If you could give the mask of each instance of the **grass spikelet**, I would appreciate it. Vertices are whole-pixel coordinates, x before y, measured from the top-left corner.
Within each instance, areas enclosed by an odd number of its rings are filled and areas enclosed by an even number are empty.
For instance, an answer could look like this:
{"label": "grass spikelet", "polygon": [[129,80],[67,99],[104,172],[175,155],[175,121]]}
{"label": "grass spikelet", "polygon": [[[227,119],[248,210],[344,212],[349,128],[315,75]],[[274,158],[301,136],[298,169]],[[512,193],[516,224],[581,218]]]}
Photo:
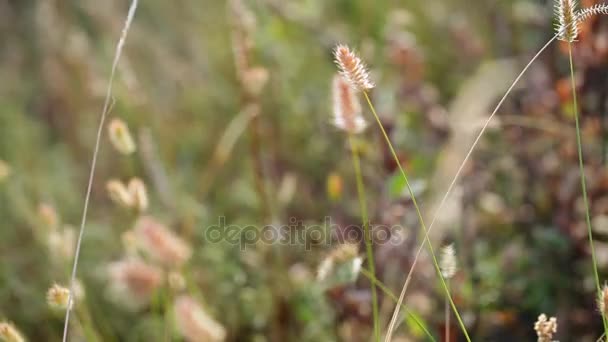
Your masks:
{"label": "grass spikelet", "polygon": [[605,284],[602,288],[597,300],[597,306],[600,313],[605,317],[608,315],[608,285]]}
{"label": "grass spikelet", "polygon": [[181,335],[189,342],[200,341],[207,341],[212,342],[225,340],[226,336],[226,331],[224,327],[203,310],[203,309],[193,298],[183,295],[176,298],[174,305],[175,317],[177,328]]}
{"label": "grass spikelet", "polygon": [[338,66],[343,77],[356,89],[360,91],[365,91],[374,88],[375,84],[370,79],[369,73],[365,65],[361,60],[348,46],[340,44],[336,46],[334,53],[335,61]]}
{"label": "grass spikelet", "polygon": [[0,340],[7,342],[25,342],[25,338],[23,336],[12,323],[4,321],[5,322],[0,322]]}
{"label": "grass spikelet", "polygon": [[131,198],[133,207],[139,212],[143,212],[147,210],[149,203],[146,187],[144,183],[140,178],[134,178],[130,180],[127,188]]}
{"label": "grass spikelet", "polygon": [[121,181],[112,179],[106,183],[106,189],[111,200],[121,207],[126,208],[132,208],[134,201],[132,194],[129,190]]}
{"label": "grass spikelet", "polygon": [[574,42],[578,35],[578,19],[576,13],[575,15],[577,5],[575,0],[556,0],[555,5],[555,12],[558,19],[558,25],[556,26],[556,30],[558,35],[558,39],[569,42]]}
{"label": "grass spikelet", "polygon": [[441,253],[440,262],[440,266],[441,272],[444,278],[448,279],[452,278],[455,274],[457,270],[457,263],[453,243],[442,248]]}
{"label": "grass spikelet", "polygon": [[128,259],[114,262],[108,266],[108,272],[110,283],[110,293],[117,302],[123,303],[126,307],[135,309],[147,304],[162,283],[163,273],[160,268],[136,259]]}
{"label": "grass spikelet", "polygon": [[350,134],[357,134],[362,132],[367,125],[361,113],[362,113],[360,104],[354,90],[346,79],[342,75],[338,74],[334,76],[332,84],[333,108],[333,124],[338,128]]}
{"label": "grass spikelet", "polygon": [[48,289],[46,297],[47,298],[47,302],[50,307],[54,309],[64,310],[68,307],[69,301],[69,295],[70,291],[66,288],[57,284],[55,284]]}
{"label": "grass spikelet", "polygon": [[538,318],[534,325],[534,330],[536,331],[538,338],[538,342],[553,342],[553,336],[557,331],[557,321],[555,317],[547,318],[546,314],[541,314]]}
{"label": "grass spikelet", "polygon": [[173,267],[177,267],[181,265],[189,259],[192,253],[191,248],[180,238],[165,226],[151,217],[142,217],[137,221],[134,229],[138,242],[143,250],[155,260],[166,266]]}
{"label": "grass spikelet", "polygon": [[125,155],[133,154],[136,150],[136,146],[128,127],[124,121],[117,118],[113,118],[110,122],[108,126],[108,133],[109,139],[112,144],[117,151]]}

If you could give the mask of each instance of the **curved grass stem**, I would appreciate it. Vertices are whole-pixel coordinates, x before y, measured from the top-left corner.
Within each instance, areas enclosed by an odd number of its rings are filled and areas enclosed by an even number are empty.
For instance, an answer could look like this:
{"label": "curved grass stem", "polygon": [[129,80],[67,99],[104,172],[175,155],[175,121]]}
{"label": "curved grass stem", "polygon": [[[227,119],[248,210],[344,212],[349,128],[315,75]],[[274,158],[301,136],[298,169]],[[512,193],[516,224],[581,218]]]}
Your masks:
{"label": "curved grass stem", "polygon": [[[427,229],[414,193],[407,176],[395,151],[390,140],[370,99],[368,94],[364,91],[364,96],[371,111],[382,133],[392,155],[397,165],[404,180],[413,203],[419,220],[424,232],[424,239],[423,244],[427,242],[436,272],[439,277],[447,299],[448,299],[467,341],[471,341],[466,328],[453,301],[446,283],[441,273],[431,242],[430,242]],[[405,293],[405,291],[402,291],[399,298],[397,307],[393,313],[389,326],[385,340],[387,342],[391,340],[392,335],[398,315],[399,308],[403,301]],[[407,284],[411,277],[411,273],[406,281]]]}

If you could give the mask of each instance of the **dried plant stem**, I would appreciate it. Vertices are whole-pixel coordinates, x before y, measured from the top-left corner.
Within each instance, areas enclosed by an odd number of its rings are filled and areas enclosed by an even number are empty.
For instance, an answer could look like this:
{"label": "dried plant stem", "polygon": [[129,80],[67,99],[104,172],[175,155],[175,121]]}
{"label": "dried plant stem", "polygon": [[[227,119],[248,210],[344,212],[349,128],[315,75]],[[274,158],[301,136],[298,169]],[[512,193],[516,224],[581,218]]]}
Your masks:
{"label": "dried plant stem", "polygon": [[[602,289],[601,288],[593,239],[592,229],[590,217],[590,208],[587,194],[584,164],[582,146],[582,141],[579,120],[579,114],[577,101],[576,84],[574,73],[574,69],[572,53],[572,43],[568,42],[569,61],[573,103],[573,107],[575,119],[576,133],[577,146],[579,165],[579,169],[585,214],[585,219],[588,232],[588,236],[591,253],[593,268],[595,283],[597,291],[597,298],[601,298]],[[608,326],[604,314],[600,312],[602,319],[605,332],[608,332]]]}
{"label": "dried plant stem", "polygon": [[474,149],[480,141],[481,137],[488,127],[490,123],[508,96],[533,63],[557,38],[559,34],[555,34],[532,58],[512,83],[496,106],[491,114],[487,119],[464,158],[446,191],[433,215],[430,225],[426,231],[424,240],[419,247],[417,251],[413,262],[401,292],[399,305],[395,309],[394,318],[398,310],[411,280],[413,272],[417,264],[419,257],[424,246],[424,242],[428,239],[428,235],[432,228],[438,216],[445,204],[466,164],[470,158]]}
{"label": "dried plant stem", "polygon": [[[393,157],[400,171],[412,200],[421,225],[425,234],[423,243],[427,242],[433,261],[437,273],[441,281],[443,288],[455,314],[458,319],[464,334],[468,341],[471,342],[465,326],[461,319],[457,309],[452,299],[444,279],[442,275],[431,243],[428,237],[428,233],[418,204],[416,200],[415,195],[411,187],[407,176],[395,151],[375,109],[371,101],[367,92],[363,92],[368,105],[373,114],[378,125],[381,130]],[[393,313],[385,339],[387,342],[391,340],[392,335],[398,315],[399,308],[403,300],[405,292],[402,291],[399,298],[397,307]]]}
{"label": "dried plant stem", "polygon": [[97,132],[96,140],[91,164],[87,188],[85,196],[82,218],[77,242],[75,251],[72,271],[70,283],[70,294],[66,311],[63,335],[63,342],[67,341],[70,314],[72,305],[74,289],[81,244],[85,228],[88,209],[99,151],[101,138],[106,117],[110,107],[112,95],[112,87],[115,73],[129,29],[137,8],[138,0],[132,0],[120,38],[117,44],[113,61],[102,112]]}
{"label": "dried plant stem", "polygon": [[[377,285],[378,288],[394,302],[397,303],[398,298],[387,286],[375,277],[366,269],[361,269],[361,272],[364,276]],[[409,315],[419,328],[425,333],[429,340],[435,342],[436,340],[434,336],[430,333],[423,322],[421,322],[415,314],[404,305],[402,303],[402,307],[406,314]]]}
{"label": "dried plant stem", "polygon": [[[356,179],[362,222],[367,256],[368,267],[371,274],[375,279],[375,267],[372,242],[372,237],[367,210],[366,197],[366,193],[362,175],[359,155],[356,147],[354,141],[353,135],[349,133],[348,137]],[[379,341],[380,339],[378,313],[378,303],[376,287],[376,282],[371,282],[372,302],[372,308],[374,332],[374,340]]]}

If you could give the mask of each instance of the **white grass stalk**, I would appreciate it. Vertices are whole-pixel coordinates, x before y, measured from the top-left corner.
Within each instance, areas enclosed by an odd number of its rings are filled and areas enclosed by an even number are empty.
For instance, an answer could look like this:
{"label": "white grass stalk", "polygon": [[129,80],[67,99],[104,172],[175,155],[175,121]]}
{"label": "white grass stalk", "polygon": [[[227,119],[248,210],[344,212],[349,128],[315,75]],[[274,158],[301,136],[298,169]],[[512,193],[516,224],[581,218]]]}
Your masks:
{"label": "white grass stalk", "polygon": [[121,35],[116,47],[109,80],[96,138],[96,139],[85,197],[82,217],[79,234],[75,251],[70,283],[69,299],[65,317],[63,337],[62,341],[66,342],[68,337],[69,322],[74,290],[81,244],[84,232],[94,177],[102,133],[106,116],[109,111],[112,95],[112,87],[115,73],[129,29],[136,11],[138,0],[132,0]]}

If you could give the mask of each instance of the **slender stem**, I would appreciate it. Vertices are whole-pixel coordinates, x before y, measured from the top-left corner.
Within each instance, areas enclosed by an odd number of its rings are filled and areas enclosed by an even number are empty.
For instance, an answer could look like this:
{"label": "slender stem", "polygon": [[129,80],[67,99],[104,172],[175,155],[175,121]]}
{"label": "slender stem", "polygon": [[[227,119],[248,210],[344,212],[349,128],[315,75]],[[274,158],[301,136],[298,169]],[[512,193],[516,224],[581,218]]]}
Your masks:
{"label": "slender stem", "polygon": [[[444,308],[445,314],[445,342],[449,342],[450,340],[450,310],[448,300],[447,302],[447,298],[445,301],[445,310]],[[449,286],[449,280],[448,282],[448,288]]]}
{"label": "slender stem", "polygon": [[[361,269],[361,273],[371,281],[375,283],[381,291],[385,294],[396,303],[398,299],[396,295],[383,283],[372,275],[369,271],[365,269]],[[416,324],[427,336],[432,342],[436,341],[435,337],[430,333],[423,322],[420,321],[416,315],[403,304],[401,306],[408,316],[409,315]]]}
{"label": "slender stem", "polygon": [[[592,229],[590,217],[590,208],[587,194],[584,164],[583,160],[582,141],[579,120],[579,115],[577,101],[576,85],[574,73],[574,69],[572,53],[572,45],[569,41],[568,47],[571,83],[573,100],[574,113],[575,117],[577,148],[579,163],[579,168],[584,207],[585,211],[585,217],[592,260],[595,282],[598,298],[601,294],[601,289],[594,245],[593,240]],[[601,313],[605,332],[608,332],[608,325],[605,316]]]}
{"label": "slender stem", "polygon": [[124,25],[121,36],[116,46],[115,53],[112,65],[102,112],[99,122],[90,170],[87,188],[84,203],[80,227],[75,251],[70,284],[70,289],[64,324],[63,336],[62,341],[67,342],[68,336],[70,312],[71,310],[77,270],[81,246],[85,227],[96,167],[103,129],[105,120],[111,106],[112,93],[112,89],[115,72],[126,40],[127,34],[134,16],[138,4],[138,0],[132,0]]}
{"label": "slender stem", "polygon": [[[385,140],[405,182],[407,188],[413,203],[419,220],[424,232],[424,240],[428,245],[430,254],[431,254],[436,271],[441,281],[446,297],[449,301],[467,341],[471,341],[465,326],[453,301],[446,283],[442,275],[431,243],[429,239],[428,232],[418,204],[406,174],[390,140],[370,99],[368,94],[364,91],[364,96],[370,109],[373,114],[378,125],[381,130]],[[402,302],[404,297],[405,291],[402,291],[399,298],[398,305],[392,316],[385,340],[387,342],[391,340],[392,333],[397,319],[399,306]],[[409,274],[405,284],[407,284],[411,278],[411,274]]]}
{"label": "slender stem", "polygon": [[[367,257],[369,272],[375,277],[375,266],[372,245],[372,239],[367,210],[365,189],[363,181],[359,156],[351,133],[348,137],[356,178],[357,188],[361,213]],[[372,302],[373,323],[374,329],[374,340],[378,342],[380,339],[378,312],[378,302],[376,288],[376,282],[371,282]]]}

